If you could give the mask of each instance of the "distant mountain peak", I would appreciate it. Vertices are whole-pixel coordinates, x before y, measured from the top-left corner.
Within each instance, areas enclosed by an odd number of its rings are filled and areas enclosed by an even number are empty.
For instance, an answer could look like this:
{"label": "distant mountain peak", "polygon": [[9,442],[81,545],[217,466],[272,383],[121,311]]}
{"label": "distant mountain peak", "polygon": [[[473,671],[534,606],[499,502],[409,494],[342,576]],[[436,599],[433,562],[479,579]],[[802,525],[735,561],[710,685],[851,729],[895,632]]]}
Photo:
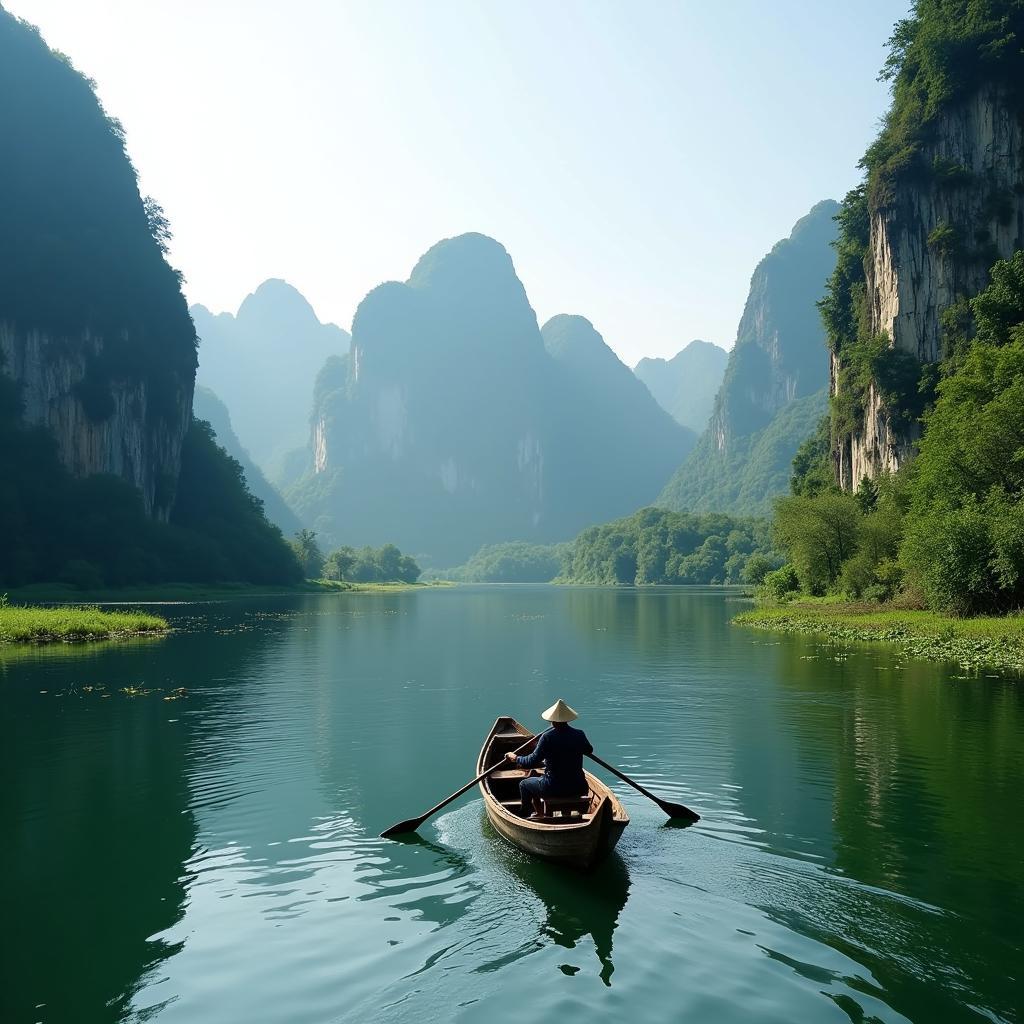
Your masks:
{"label": "distant mountain peak", "polygon": [[690,342],[674,356],[668,359],[658,358],[646,358],[638,361],[633,372],[648,388],[659,404],[678,422],[699,433],[705,428],[712,411],[715,397],[724,375],[729,354],[719,346],[697,339]]}
{"label": "distant mountain peak", "polygon": [[560,360],[573,362],[582,359],[592,361],[596,358],[605,361],[613,360],[618,363],[618,357],[588,319],[580,315],[570,314],[557,314],[548,320],[541,329],[546,349],[550,355]]}
{"label": "distant mountain peak", "polygon": [[297,288],[282,279],[271,278],[262,283],[241,302],[235,318],[241,321],[269,316],[275,319],[304,320],[317,324],[321,323],[311,304]]}

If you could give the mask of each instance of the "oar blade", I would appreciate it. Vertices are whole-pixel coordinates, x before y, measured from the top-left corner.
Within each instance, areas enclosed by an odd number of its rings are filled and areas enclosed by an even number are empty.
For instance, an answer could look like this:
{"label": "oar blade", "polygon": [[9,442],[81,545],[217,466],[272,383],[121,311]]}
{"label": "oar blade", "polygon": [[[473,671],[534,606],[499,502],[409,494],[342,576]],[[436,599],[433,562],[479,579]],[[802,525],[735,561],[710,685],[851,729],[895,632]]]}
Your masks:
{"label": "oar blade", "polygon": [[398,835],[406,834],[416,832],[424,819],[422,816],[417,818],[408,819],[391,826],[380,834],[380,838],[391,838]]}
{"label": "oar blade", "polygon": [[700,815],[683,805],[658,799],[658,804],[668,817],[675,820],[682,820],[690,823],[694,823],[700,819]]}

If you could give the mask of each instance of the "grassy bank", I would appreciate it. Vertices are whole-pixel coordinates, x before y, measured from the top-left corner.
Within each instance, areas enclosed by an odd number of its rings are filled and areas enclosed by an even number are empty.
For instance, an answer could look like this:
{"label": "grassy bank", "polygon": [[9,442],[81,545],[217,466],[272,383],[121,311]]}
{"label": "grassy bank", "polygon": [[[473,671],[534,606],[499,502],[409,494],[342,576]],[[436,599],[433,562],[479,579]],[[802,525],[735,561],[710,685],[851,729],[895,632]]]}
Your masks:
{"label": "grassy bank", "polygon": [[782,632],[815,635],[840,643],[855,641],[881,641],[894,644],[911,656],[956,662],[966,667],[986,666],[1024,672],[1024,616],[958,619],[927,611],[898,611],[871,604],[802,602],[787,605],[762,607],[741,614],[733,620],[735,624]]}
{"label": "grassy bank", "polygon": [[15,643],[65,643],[91,641],[158,633],[168,630],[168,623],[162,617],[133,611],[102,611],[94,607],[76,607],[46,608],[1,604],[0,609],[0,644]]}

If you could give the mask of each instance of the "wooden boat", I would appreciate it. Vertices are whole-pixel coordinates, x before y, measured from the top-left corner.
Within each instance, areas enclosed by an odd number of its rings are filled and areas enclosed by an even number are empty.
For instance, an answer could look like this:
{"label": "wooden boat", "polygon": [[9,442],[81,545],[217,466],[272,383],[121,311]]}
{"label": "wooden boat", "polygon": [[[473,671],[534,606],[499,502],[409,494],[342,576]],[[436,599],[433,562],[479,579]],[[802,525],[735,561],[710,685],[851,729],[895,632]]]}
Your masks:
{"label": "wooden boat", "polygon": [[[630,820],[625,808],[606,785],[589,772],[585,772],[590,794],[575,807],[569,808],[564,800],[546,802],[547,816],[536,820],[528,820],[520,815],[519,782],[532,772],[510,767],[491,772],[479,785],[488,818],[495,829],[513,846],[541,858],[582,868],[589,868],[596,864],[614,848]],[[505,759],[505,755],[523,744],[534,734],[513,718],[504,716],[497,719],[482,747],[477,764],[478,776]]]}

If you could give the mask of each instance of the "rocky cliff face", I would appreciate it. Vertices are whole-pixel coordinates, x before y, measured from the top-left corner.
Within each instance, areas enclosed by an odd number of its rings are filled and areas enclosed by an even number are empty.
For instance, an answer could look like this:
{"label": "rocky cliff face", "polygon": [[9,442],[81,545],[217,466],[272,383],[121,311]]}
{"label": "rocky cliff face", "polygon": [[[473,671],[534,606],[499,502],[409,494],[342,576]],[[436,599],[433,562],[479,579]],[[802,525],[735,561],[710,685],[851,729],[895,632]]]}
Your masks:
{"label": "rocky cliff face", "polygon": [[64,57],[51,51],[35,29],[0,9],[0,135],[3,142],[0,184],[0,370],[18,383],[26,421],[49,428],[64,465],[75,475],[114,474],[138,486],[148,513],[166,520],[173,504],[184,438],[190,422],[195,362],[195,335],[180,288],[180,278],[166,262],[167,224],[157,204],[141,198],[120,125],[105,114],[89,83]]}
{"label": "rocky cliff face", "polygon": [[203,305],[192,305],[191,312],[200,341],[197,383],[214,391],[227,406],[241,442],[264,471],[276,479],[285,454],[307,442],[311,395],[315,378],[327,359],[349,351],[350,335],[335,324],[321,323],[305,296],[287,282],[271,278],[244,299],[236,313],[213,314]]}
{"label": "rocky cliff face", "polygon": [[652,499],[693,440],[664,412],[583,317],[557,317],[541,330],[508,253],[498,242],[477,233],[440,242],[421,258],[407,282],[383,283],[366,297],[355,314],[350,357],[328,360],[316,383],[309,472],[287,492],[293,506],[329,543],[378,544],[389,541],[439,564],[457,564],[485,543],[517,539],[562,540],[593,522],[626,513]]}
{"label": "rocky cliff face", "polygon": [[182,444],[191,419],[192,380],[179,380],[173,403],[176,412],[170,416],[154,416],[148,381],[124,376],[109,382],[109,413],[100,419],[88,412],[80,392],[87,379],[89,360],[102,358],[105,342],[87,332],[75,340],[55,339],[40,331],[21,331],[0,322],[0,363],[2,370],[19,383],[26,423],[46,427],[55,438],[62,463],[77,477],[101,473],[119,475],[139,488],[147,512],[159,520],[167,520],[173,503],[175,482],[179,474]]}
{"label": "rocky cliff face", "polygon": [[[1024,128],[1017,108],[999,87],[986,87],[939,114],[920,147],[909,170],[897,176],[885,201],[870,212],[868,245],[864,260],[866,311],[872,335],[886,334],[891,346],[927,364],[943,358],[943,314],[985,287],[992,263],[1024,247]],[[836,439],[835,461],[838,480],[845,489],[854,489],[862,478],[895,471],[912,455],[920,426],[897,417],[874,380],[868,386],[862,423],[855,430]],[[831,393],[839,391],[843,353],[832,357]]]}
{"label": "rocky cliff face", "polygon": [[799,445],[814,431],[815,419],[823,413],[829,371],[824,332],[816,306],[836,261],[831,244],[838,233],[834,218],[839,206],[833,201],[822,201],[795,225],[789,238],[779,241],[755,269],[737,334],[708,425],[691,456],[679,468],[661,494],[658,503],[677,510],[762,514],[770,509],[771,499],[788,488],[791,462]]}
{"label": "rocky cliff face", "polygon": [[830,199],[815,205],[808,214],[796,223],[789,238],[778,242],[754,271],[736,339],[708,427],[716,449],[726,453],[733,438],[744,437],[767,426],[778,411],[796,399],[814,394],[826,385],[829,373],[823,332],[816,308],[836,258],[830,246],[837,234],[834,218],[840,206]]}

